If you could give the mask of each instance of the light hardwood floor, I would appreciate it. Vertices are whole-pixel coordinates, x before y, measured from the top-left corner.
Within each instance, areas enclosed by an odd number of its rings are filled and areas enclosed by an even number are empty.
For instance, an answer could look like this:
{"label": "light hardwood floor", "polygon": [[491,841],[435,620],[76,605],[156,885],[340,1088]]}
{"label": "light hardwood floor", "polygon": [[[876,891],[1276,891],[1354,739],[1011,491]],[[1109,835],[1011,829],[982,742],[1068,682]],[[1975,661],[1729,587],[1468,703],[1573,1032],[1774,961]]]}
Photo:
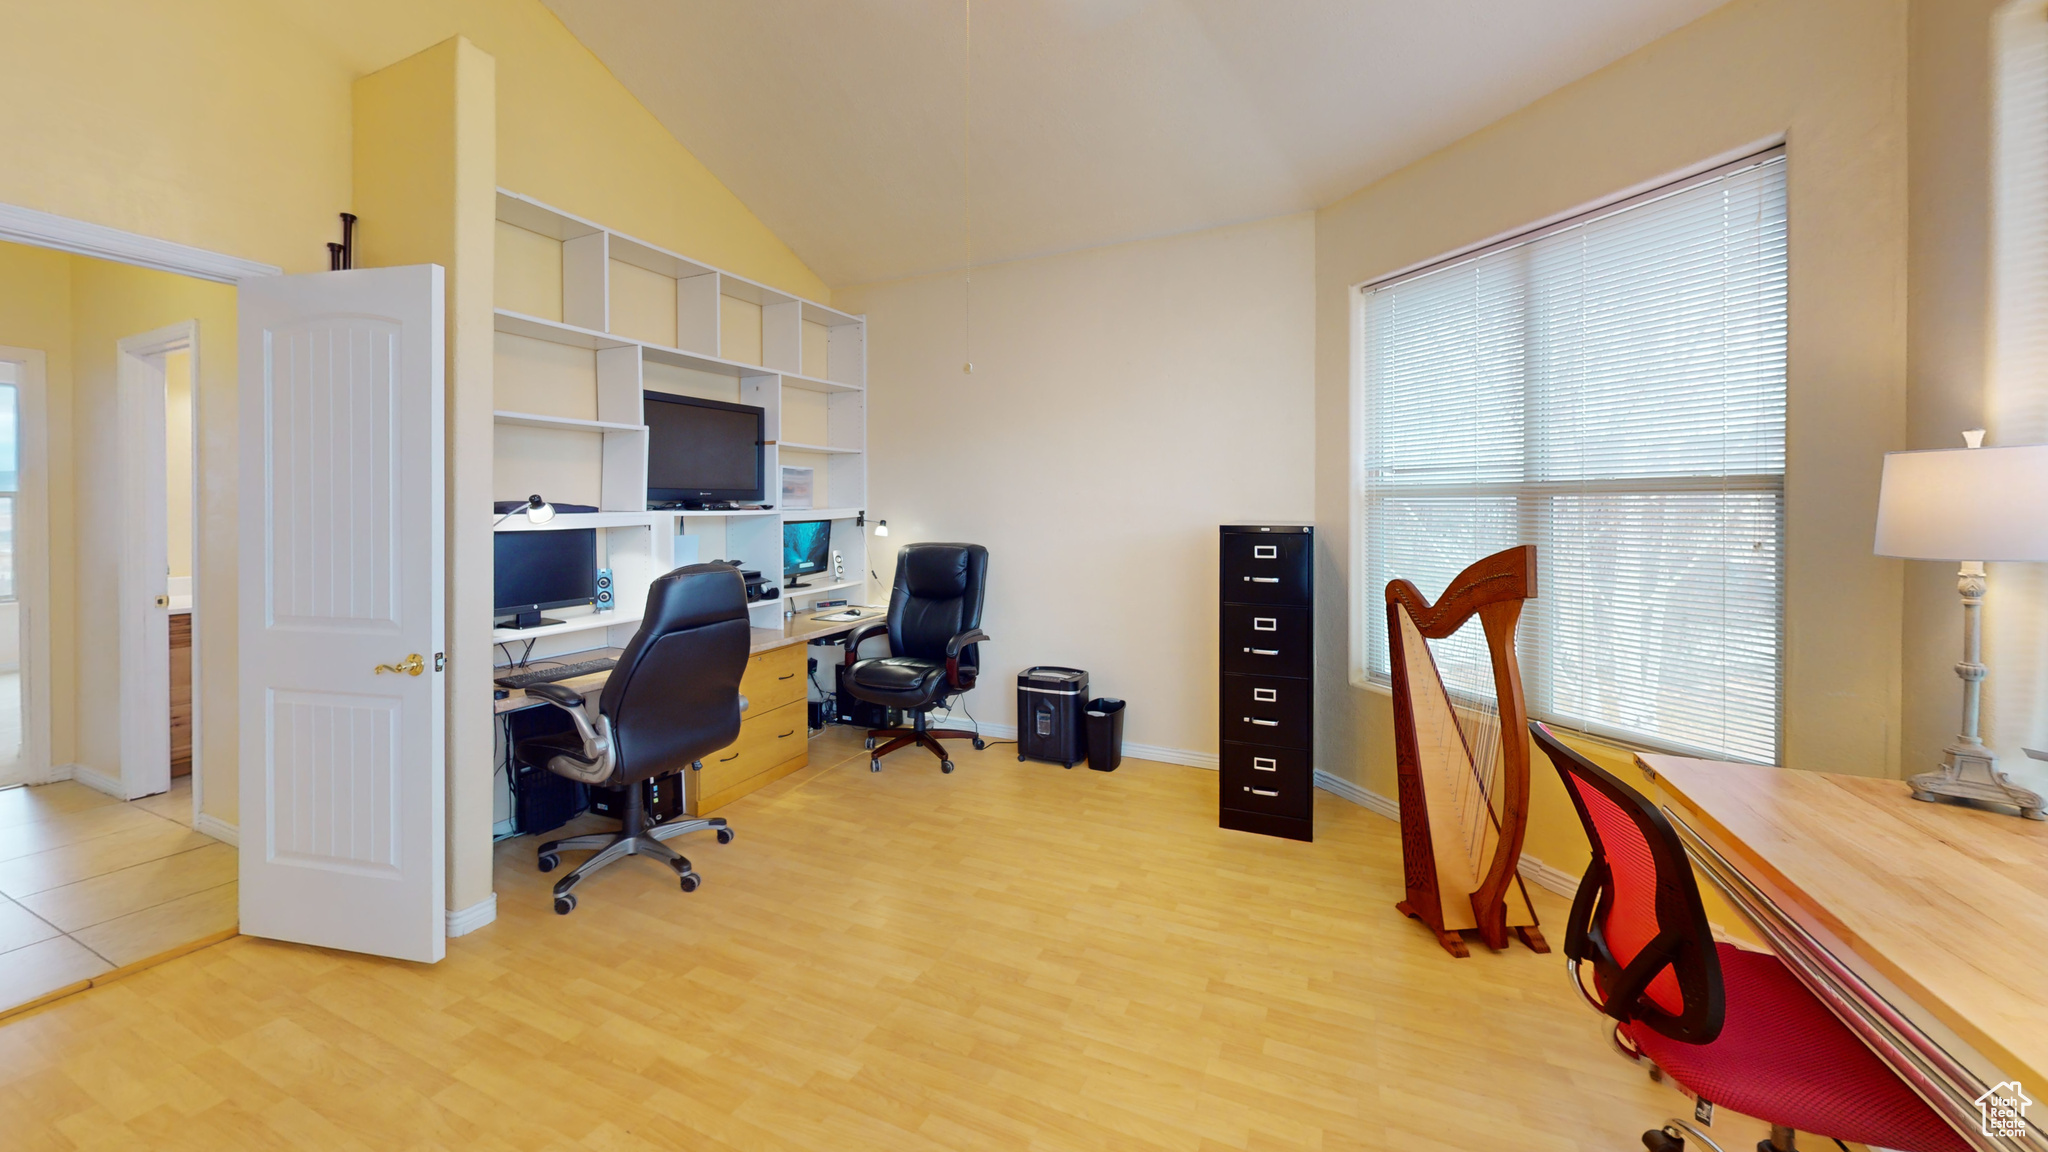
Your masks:
{"label": "light hardwood floor", "polygon": [[[555,917],[528,839],[498,845],[498,922],[451,943],[444,963],[422,967],[240,937],[0,1023],[0,1112],[8,1148],[994,1150],[1508,1149],[1523,1152],[1639,1149],[1638,1133],[1689,1105],[1608,1049],[1597,1019],[1567,988],[1560,958],[1515,951],[1454,960],[1391,907],[1401,893],[1397,826],[1347,802],[1318,794],[1318,841],[1308,845],[1216,829],[1214,773],[1132,760],[1113,775],[1016,762],[1011,746],[957,753],[953,776],[920,752],[898,753],[873,775],[854,735],[837,729],[813,742],[813,766],[726,808],[739,839],[721,848],[704,834],[679,842],[705,879],[687,896],[662,865],[629,859],[583,884],[576,913]],[[1752,1147],[1762,1130],[1725,1114],[1715,1133],[1729,1149]],[[1559,924],[1563,902],[1541,893],[1541,915]]]}
{"label": "light hardwood floor", "polygon": [[235,850],[192,829],[190,780],[182,777],[168,793],[126,803],[71,781],[0,791],[0,1013],[146,961],[184,945],[234,929],[237,917]]}

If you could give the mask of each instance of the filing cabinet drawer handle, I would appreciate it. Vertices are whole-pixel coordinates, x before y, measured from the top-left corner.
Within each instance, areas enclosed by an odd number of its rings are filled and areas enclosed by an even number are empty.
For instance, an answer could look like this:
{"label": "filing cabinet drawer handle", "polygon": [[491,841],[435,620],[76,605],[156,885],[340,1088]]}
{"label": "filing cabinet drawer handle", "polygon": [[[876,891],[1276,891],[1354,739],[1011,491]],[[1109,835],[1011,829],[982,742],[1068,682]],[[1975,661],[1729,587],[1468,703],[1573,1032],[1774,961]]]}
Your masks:
{"label": "filing cabinet drawer handle", "polygon": [[1277,762],[1274,758],[1260,757],[1254,757],[1252,763],[1253,770],[1273,772],[1277,770]]}
{"label": "filing cabinet drawer handle", "polygon": [[1245,721],[1255,726],[1272,727],[1276,727],[1280,726],[1280,722],[1276,720],[1248,717],[1244,717]]}
{"label": "filing cabinet drawer handle", "polygon": [[794,729],[784,733],[777,737],[779,739],[788,737],[794,734]]}
{"label": "filing cabinet drawer handle", "polygon": [[1255,545],[1253,549],[1253,559],[1277,559],[1278,547],[1273,545]]}
{"label": "filing cabinet drawer handle", "polygon": [[1276,656],[1280,654],[1280,650],[1274,649],[1244,648],[1243,651],[1252,654],[1264,656]]}
{"label": "filing cabinet drawer handle", "polygon": [[725,757],[720,759],[719,762],[728,762],[732,760],[737,759],[740,754],[735,752],[732,756]]}
{"label": "filing cabinet drawer handle", "polygon": [[1277,702],[1277,689],[1253,689],[1253,698],[1255,702]]}
{"label": "filing cabinet drawer handle", "polygon": [[1269,790],[1253,788],[1245,785],[1244,790],[1252,793],[1253,795],[1270,798],[1277,798],[1280,793],[1276,790]]}
{"label": "filing cabinet drawer handle", "polygon": [[1253,577],[1247,576],[1242,579],[1247,582],[1266,584],[1277,584],[1281,581],[1279,577]]}
{"label": "filing cabinet drawer handle", "polygon": [[792,678],[797,674],[791,673],[777,678],[780,681],[785,681]]}
{"label": "filing cabinet drawer handle", "polygon": [[1277,618],[1263,618],[1255,617],[1252,622],[1253,630],[1263,632],[1278,632]]}

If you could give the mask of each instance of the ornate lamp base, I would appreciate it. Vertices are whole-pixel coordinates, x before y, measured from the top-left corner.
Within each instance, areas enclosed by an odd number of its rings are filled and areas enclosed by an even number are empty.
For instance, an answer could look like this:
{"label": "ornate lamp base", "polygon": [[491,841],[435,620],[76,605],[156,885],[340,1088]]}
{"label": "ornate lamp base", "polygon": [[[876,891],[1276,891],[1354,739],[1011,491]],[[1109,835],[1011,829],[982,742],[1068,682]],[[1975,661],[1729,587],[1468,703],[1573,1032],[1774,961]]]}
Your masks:
{"label": "ornate lamp base", "polygon": [[2043,799],[2039,794],[2013,784],[2006,773],[1997,770],[1993,759],[1980,747],[1975,749],[1952,746],[1947,749],[1949,760],[1939,770],[1913,776],[1908,781],[1914,799],[1932,802],[1937,796],[1957,798],[1975,802],[2017,807],[2024,818],[2044,821]]}

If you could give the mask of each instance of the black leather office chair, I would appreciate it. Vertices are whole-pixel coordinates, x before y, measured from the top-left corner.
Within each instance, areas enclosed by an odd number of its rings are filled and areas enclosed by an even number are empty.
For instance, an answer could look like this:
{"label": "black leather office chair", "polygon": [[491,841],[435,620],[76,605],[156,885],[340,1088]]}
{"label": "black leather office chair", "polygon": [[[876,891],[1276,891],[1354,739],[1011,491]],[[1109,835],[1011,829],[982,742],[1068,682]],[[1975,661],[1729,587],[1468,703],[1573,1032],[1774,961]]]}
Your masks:
{"label": "black leather office chair", "polygon": [[745,700],[737,691],[749,657],[750,632],[744,583],[737,568],[723,564],[700,564],[674,570],[652,582],[642,622],[601,691],[594,725],[579,693],[560,683],[531,686],[526,692],[568,711],[577,729],[520,741],[512,751],[516,760],[588,784],[625,790],[627,801],[618,833],[576,836],[539,845],[539,870],[553,871],[563,850],[597,849],[595,854],[554,885],[555,912],[566,915],[577,905],[572,889],[587,876],[628,855],[648,855],[669,863],[686,893],[701,883],[688,860],[662,842],[686,833],[715,828],[719,843],[729,843],[734,835],[724,819],[678,819],[651,828],[646,825],[642,781],[699,764],[704,756],[732,744],[739,734]]}
{"label": "black leather office chair", "polygon": [[[955,768],[939,739],[971,739],[977,751],[986,745],[974,731],[927,728],[928,713],[946,699],[973,688],[978,670],[978,642],[990,639],[981,629],[988,552],[981,545],[948,543],[909,544],[899,551],[887,619],[860,625],[847,634],[845,689],[857,699],[911,711],[914,727],[873,729],[868,734],[872,771],[880,771],[880,758],[904,746],[919,745],[939,758],[943,773]],[[890,656],[863,660],[857,657],[861,640],[885,630],[889,638]],[[877,750],[876,741],[886,736],[890,741]]]}

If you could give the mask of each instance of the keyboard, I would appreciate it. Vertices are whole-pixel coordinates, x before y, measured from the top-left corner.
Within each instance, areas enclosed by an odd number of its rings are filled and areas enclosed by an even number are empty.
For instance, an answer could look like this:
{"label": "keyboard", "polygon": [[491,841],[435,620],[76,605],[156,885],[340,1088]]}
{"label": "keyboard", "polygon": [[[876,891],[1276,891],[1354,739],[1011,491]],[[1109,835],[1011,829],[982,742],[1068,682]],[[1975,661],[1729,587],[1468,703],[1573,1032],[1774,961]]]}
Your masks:
{"label": "keyboard", "polygon": [[510,689],[524,689],[533,685],[557,682],[613,669],[618,661],[610,658],[600,658],[558,666],[519,672],[496,678],[494,682],[497,686]]}

